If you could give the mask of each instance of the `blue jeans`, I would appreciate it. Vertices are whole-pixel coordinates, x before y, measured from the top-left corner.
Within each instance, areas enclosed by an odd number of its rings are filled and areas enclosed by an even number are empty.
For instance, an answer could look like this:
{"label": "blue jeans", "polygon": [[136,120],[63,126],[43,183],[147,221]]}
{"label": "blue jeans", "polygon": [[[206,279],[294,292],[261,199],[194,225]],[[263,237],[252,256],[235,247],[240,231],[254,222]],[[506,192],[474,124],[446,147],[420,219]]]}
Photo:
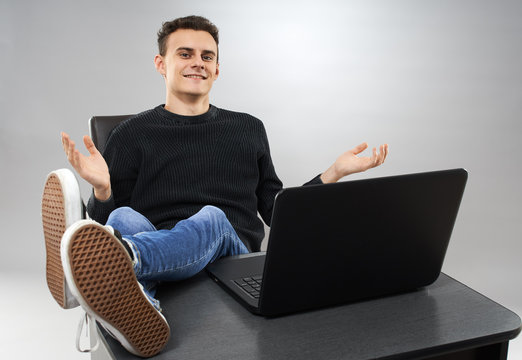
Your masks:
{"label": "blue jeans", "polygon": [[139,213],[128,207],[119,208],[113,211],[108,218],[107,223],[122,234],[123,239],[129,244],[133,252],[135,262],[134,269],[137,279],[143,286],[151,302],[159,309],[159,303],[154,297],[156,285],[160,281],[174,281],[186,279],[200,272],[205,266],[221,257],[226,256],[248,253],[247,249],[239,238],[223,211],[213,206],[205,206],[199,212],[187,219],[177,223],[175,227],[169,230],[157,230],[149,220]]}

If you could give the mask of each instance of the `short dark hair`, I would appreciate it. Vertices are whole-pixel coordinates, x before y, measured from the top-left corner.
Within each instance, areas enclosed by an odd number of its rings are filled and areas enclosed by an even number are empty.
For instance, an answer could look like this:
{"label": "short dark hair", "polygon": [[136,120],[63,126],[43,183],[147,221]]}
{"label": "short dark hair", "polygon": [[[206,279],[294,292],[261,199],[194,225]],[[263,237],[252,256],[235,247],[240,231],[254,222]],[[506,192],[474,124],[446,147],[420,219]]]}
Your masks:
{"label": "short dark hair", "polygon": [[179,29],[190,29],[198,31],[206,31],[212,36],[215,41],[217,46],[219,46],[218,29],[214,24],[204,17],[192,15],[190,16],[178,18],[164,23],[158,33],[158,42],[159,54],[163,56],[166,54],[167,48],[167,39],[169,35]]}

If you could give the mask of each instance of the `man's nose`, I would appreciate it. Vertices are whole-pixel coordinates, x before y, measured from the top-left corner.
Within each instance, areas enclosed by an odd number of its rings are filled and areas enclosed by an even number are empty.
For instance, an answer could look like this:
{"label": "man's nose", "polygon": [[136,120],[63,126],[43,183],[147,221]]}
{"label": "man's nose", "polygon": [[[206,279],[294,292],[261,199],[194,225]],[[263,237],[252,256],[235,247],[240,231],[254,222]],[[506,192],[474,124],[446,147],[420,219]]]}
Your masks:
{"label": "man's nose", "polygon": [[202,60],[201,56],[198,56],[194,57],[194,60],[191,66],[194,68],[199,68],[203,69],[205,65],[204,64],[203,60]]}

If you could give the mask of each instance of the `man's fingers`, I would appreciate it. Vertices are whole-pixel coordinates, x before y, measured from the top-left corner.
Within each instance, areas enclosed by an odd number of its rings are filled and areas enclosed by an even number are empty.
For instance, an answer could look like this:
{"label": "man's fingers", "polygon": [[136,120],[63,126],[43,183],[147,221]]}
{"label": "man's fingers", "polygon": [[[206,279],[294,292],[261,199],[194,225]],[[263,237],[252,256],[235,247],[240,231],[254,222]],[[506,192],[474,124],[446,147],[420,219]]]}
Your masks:
{"label": "man's fingers", "polygon": [[386,159],[386,156],[388,156],[388,144],[383,144],[382,146],[381,144],[380,158],[379,165],[382,165]]}
{"label": "man's fingers", "polygon": [[75,167],[75,165],[74,152],[70,152],[70,150],[67,155],[67,159],[72,166]]}
{"label": "man's fingers", "polygon": [[377,154],[377,157],[375,166],[378,166],[382,164],[384,152],[383,151],[383,145],[379,146],[379,150]]}
{"label": "man's fingers", "polygon": [[74,141],[70,140],[68,141],[67,152],[68,156],[72,156],[75,149],[75,145]]}
{"label": "man's fingers", "polygon": [[374,167],[378,165],[379,158],[379,154],[377,153],[377,149],[374,147],[372,151],[372,167]]}
{"label": "man's fingers", "polygon": [[98,151],[93,142],[91,138],[87,135],[86,134],[83,138],[84,143],[87,149],[91,155],[94,155],[98,153]]}
{"label": "man's fingers", "polygon": [[368,146],[368,145],[365,141],[364,143],[357,145],[353,150],[352,148],[352,153],[356,155],[360,153],[365,150]]}
{"label": "man's fingers", "polygon": [[71,164],[76,168],[77,163],[78,165],[79,158],[79,154],[78,150],[74,149],[71,153]]}
{"label": "man's fingers", "polygon": [[69,138],[67,134],[63,132],[61,134],[62,146],[64,150],[65,153],[68,154]]}
{"label": "man's fingers", "polygon": [[[367,169],[379,166],[383,164],[388,154],[388,144],[380,145],[378,151],[376,147],[372,148],[372,155],[369,157],[365,157],[367,164],[365,169]],[[367,143],[363,143],[354,148],[352,151],[353,154],[356,155],[368,147]]]}
{"label": "man's fingers", "polygon": [[82,171],[84,163],[84,160],[82,159],[84,156],[79,150],[75,149],[74,150],[71,155],[71,164],[80,176],[83,176]]}
{"label": "man's fingers", "polygon": [[379,165],[383,164],[387,156],[388,152],[388,144],[384,144],[382,145],[381,146],[381,158],[380,163]]}
{"label": "man's fingers", "polygon": [[67,149],[67,157],[69,162],[74,166],[75,156],[74,152],[75,154],[74,142],[70,141],[68,146]]}
{"label": "man's fingers", "polygon": [[67,156],[68,160],[75,169],[79,169],[78,168],[80,164],[80,157],[81,155],[79,151],[75,148],[75,144],[74,141],[70,140],[67,152]]}

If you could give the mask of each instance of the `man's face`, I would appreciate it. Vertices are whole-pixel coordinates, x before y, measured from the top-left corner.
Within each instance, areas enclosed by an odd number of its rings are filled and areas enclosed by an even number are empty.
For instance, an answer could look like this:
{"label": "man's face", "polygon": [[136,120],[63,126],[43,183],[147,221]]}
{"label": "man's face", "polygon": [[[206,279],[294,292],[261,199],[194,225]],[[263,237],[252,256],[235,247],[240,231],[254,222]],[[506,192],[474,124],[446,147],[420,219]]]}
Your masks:
{"label": "man's face", "polygon": [[213,83],[217,78],[219,74],[219,65],[217,62],[217,44],[211,35],[205,31],[197,31],[189,29],[179,29],[169,35],[167,39],[167,50],[165,56],[157,55],[155,59],[156,68],[165,78],[167,86],[168,95],[172,95],[180,99],[186,98],[187,96],[196,98],[208,96]]}

